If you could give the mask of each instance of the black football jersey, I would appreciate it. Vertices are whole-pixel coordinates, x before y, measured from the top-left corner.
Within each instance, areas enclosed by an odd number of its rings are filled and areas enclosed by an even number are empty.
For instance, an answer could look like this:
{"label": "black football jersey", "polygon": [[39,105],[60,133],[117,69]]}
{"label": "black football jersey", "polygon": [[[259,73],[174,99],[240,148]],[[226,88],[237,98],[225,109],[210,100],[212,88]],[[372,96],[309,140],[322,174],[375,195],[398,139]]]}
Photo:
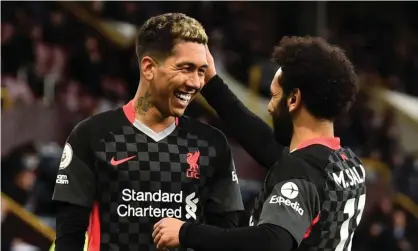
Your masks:
{"label": "black football jersey", "polygon": [[257,199],[249,225],[272,224],[282,227],[288,231],[298,243],[298,250],[314,251],[315,250],[350,251],[354,232],[360,222],[365,204],[366,194],[365,171],[359,158],[349,149],[340,148],[339,138],[329,138],[325,139],[317,139],[304,143],[292,152],[285,148],[279,161],[270,168],[262,191]]}
{"label": "black football jersey", "polygon": [[122,108],[96,115],[79,123],[70,135],[66,143],[59,168],[53,199],[92,208],[88,233],[88,250],[124,250],[140,251],[157,250],[152,238],[153,225],[163,217],[173,217],[186,221],[205,222],[205,213],[218,213],[243,210],[240,191],[231,152],[225,137],[220,131],[210,126],[184,116],[177,119],[175,123],[158,134],[136,120],[132,101]]}

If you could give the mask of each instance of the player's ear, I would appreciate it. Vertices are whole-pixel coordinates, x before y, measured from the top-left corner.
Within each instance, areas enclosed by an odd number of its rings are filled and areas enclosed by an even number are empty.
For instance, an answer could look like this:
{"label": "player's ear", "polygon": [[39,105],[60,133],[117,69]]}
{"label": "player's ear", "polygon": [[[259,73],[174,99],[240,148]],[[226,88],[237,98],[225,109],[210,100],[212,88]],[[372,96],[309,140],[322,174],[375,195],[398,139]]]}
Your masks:
{"label": "player's ear", "polygon": [[287,102],[287,104],[289,108],[289,112],[292,112],[299,108],[299,107],[301,103],[301,93],[299,89],[294,89],[289,96]]}
{"label": "player's ear", "polygon": [[140,70],[144,78],[149,81],[153,80],[154,77],[156,73],[157,63],[154,59],[148,56],[145,56],[141,59],[140,64]]}

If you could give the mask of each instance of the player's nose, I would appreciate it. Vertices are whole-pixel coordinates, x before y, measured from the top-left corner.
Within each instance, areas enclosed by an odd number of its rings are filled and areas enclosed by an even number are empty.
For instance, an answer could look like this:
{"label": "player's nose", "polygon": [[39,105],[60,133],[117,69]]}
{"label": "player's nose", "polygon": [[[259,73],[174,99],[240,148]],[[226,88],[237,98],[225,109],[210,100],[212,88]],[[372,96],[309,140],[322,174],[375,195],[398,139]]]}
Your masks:
{"label": "player's nose", "polygon": [[196,91],[200,90],[201,86],[201,84],[199,80],[199,79],[192,78],[188,78],[185,82],[185,86],[188,92],[189,91]]}

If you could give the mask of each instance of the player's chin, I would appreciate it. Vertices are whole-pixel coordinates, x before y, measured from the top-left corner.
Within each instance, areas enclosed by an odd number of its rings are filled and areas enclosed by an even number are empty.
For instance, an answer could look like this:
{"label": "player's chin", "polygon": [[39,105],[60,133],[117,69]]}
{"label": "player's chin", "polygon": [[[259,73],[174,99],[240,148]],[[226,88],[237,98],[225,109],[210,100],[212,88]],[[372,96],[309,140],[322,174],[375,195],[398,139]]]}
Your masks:
{"label": "player's chin", "polygon": [[171,111],[171,115],[175,117],[180,117],[184,114],[185,110],[186,109],[176,108],[172,108]]}
{"label": "player's chin", "polygon": [[170,105],[172,116],[179,117],[183,115],[187,107],[191,101],[191,99],[189,100],[183,100],[178,98],[174,96]]}
{"label": "player's chin", "polygon": [[187,107],[188,106],[177,106],[172,104],[170,108],[171,117],[172,116],[176,117],[180,117],[184,114]]}

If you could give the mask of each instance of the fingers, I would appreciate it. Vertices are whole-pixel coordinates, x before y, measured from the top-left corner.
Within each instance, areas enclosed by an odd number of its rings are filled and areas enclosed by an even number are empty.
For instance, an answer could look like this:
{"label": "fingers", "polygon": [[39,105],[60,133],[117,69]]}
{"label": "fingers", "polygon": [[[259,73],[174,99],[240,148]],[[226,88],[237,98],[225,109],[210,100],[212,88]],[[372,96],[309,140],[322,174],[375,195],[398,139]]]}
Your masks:
{"label": "fingers", "polygon": [[163,250],[164,244],[163,240],[162,242],[163,230],[162,232],[164,225],[162,224],[164,220],[165,219],[162,219],[154,225],[154,229],[152,234],[153,240],[154,238],[154,242],[157,246],[157,249],[160,250],[160,249]]}
{"label": "fingers", "polygon": [[161,250],[168,249],[166,248],[168,241],[168,240],[166,236],[163,236],[162,234],[157,236],[159,236],[159,238],[158,242],[155,242],[156,246],[157,244],[157,249]]}
{"label": "fingers", "polygon": [[163,224],[162,224],[164,220],[165,219],[162,219],[156,223],[153,228],[154,229],[152,235],[152,236],[154,239],[156,235],[160,232],[163,227]]}
{"label": "fingers", "polygon": [[154,238],[154,242],[155,244],[159,244],[160,243],[163,236],[163,232],[162,234],[161,232],[157,234]]}
{"label": "fingers", "polygon": [[163,227],[160,225],[158,226],[154,226],[154,230],[153,231],[152,236],[154,239],[156,235],[161,231]]}
{"label": "fingers", "polygon": [[158,242],[157,244],[157,248],[158,250],[162,250],[164,246],[163,243]]}
{"label": "fingers", "polygon": [[154,225],[153,230],[152,236],[155,244],[156,244],[158,250],[168,250],[166,246],[174,245],[172,242],[173,238],[170,234],[170,231],[172,231],[173,225],[176,226],[176,220],[170,219],[171,218],[167,218],[161,220]]}
{"label": "fingers", "polygon": [[154,229],[155,229],[161,225],[164,220],[165,219],[162,219],[159,221],[154,225]]}

